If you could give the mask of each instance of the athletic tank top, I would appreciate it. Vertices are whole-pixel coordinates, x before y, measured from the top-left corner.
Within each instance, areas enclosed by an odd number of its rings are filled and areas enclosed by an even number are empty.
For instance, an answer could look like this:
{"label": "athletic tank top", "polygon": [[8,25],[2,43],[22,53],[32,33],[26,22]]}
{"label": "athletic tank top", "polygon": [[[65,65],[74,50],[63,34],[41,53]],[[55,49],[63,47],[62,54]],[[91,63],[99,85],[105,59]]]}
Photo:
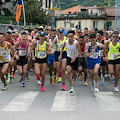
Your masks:
{"label": "athletic tank top", "polygon": [[[51,37],[49,37],[49,45],[51,45],[52,44]],[[56,50],[55,49],[55,45],[53,45],[52,49]]]}
{"label": "athletic tank top", "polygon": [[117,58],[114,58],[114,56],[115,54],[119,54],[120,52],[120,43],[118,41],[115,47],[114,45],[113,47],[112,40],[109,44],[108,50],[108,54],[107,54],[108,56],[108,60],[112,60],[119,59],[120,57],[119,55]]}
{"label": "athletic tank top", "polygon": [[[99,53],[99,44],[100,43],[96,42],[97,46],[94,53],[91,55],[87,57],[90,59],[96,59],[96,60],[100,58]],[[88,52],[89,54],[92,50],[91,42],[89,42],[89,47]]]}
{"label": "athletic tank top", "polygon": [[9,42],[11,45],[14,45],[12,40],[12,36],[10,40],[11,41],[7,41],[6,39],[6,35],[5,37],[5,41]]}
{"label": "athletic tank top", "polygon": [[78,53],[77,46],[76,48],[77,40],[74,40],[73,44],[71,46],[68,42],[68,40],[66,40],[65,43],[66,43],[67,55],[68,57],[72,58],[76,57],[76,56]]}
{"label": "athletic tank top", "polygon": [[7,42],[5,40],[5,46],[4,47],[0,46],[0,63],[9,62],[11,61],[10,52],[9,48],[8,50]]}
{"label": "athletic tank top", "polygon": [[[81,46],[81,52],[84,52],[85,48],[85,42],[82,48]],[[84,58],[84,55],[81,54],[79,57],[80,58]]]}
{"label": "athletic tank top", "polygon": [[43,51],[46,51],[47,47],[46,42],[45,40],[42,45],[39,43],[39,39],[38,41],[36,41],[35,53],[35,57],[40,58],[40,59],[47,58],[47,54]]}
{"label": "athletic tank top", "polygon": [[[61,51],[61,47],[62,48],[65,41],[66,41],[66,37],[64,35],[64,39],[62,40],[61,41],[57,35],[56,37],[55,50],[56,51]],[[63,51],[66,51],[66,47],[65,47]]]}
{"label": "athletic tank top", "polygon": [[21,40],[20,38],[18,48],[17,47],[18,52],[18,55],[21,56],[27,56],[27,51],[29,43],[28,39],[27,41],[24,45]]}

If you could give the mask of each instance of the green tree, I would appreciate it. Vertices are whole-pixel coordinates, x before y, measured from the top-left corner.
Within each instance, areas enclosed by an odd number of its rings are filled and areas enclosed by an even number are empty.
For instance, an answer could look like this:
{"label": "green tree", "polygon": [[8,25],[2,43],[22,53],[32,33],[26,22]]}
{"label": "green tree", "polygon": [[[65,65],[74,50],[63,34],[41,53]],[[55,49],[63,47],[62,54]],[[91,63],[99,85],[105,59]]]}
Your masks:
{"label": "green tree", "polygon": [[[29,23],[35,23],[49,25],[51,22],[51,18],[49,14],[48,15],[47,11],[42,8],[43,3],[42,0],[38,1],[39,0],[28,0],[24,2],[25,12],[26,22]],[[23,18],[24,20],[23,15],[23,11],[21,17],[20,21],[23,22]]]}

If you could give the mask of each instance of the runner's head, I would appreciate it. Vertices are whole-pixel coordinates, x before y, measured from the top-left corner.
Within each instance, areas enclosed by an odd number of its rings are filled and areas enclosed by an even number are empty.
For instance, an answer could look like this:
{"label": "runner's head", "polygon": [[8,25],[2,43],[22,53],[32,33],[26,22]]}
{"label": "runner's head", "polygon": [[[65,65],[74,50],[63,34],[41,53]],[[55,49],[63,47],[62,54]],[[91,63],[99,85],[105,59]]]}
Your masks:
{"label": "runner's head", "polygon": [[12,35],[12,30],[8,30],[7,33],[6,37],[7,39],[11,39]]}
{"label": "runner's head", "polygon": [[79,44],[82,45],[84,44],[84,36],[80,36],[79,39]]}
{"label": "runner's head", "polygon": [[0,33],[0,43],[4,41],[5,40],[4,37],[5,39],[5,34],[4,33]]}
{"label": "runner's head", "polygon": [[90,40],[93,45],[96,41],[96,35],[94,34],[90,34]]}
{"label": "runner's head", "polygon": [[21,38],[24,42],[27,38],[27,33],[26,32],[22,32],[21,34]]}
{"label": "runner's head", "polygon": [[88,33],[88,28],[86,28],[88,27],[84,28],[84,32],[85,34]]}
{"label": "runner's head", "polygon": [[101,39],[103,35],[103,31],[102,30],[98,30],[97,33],[96,38],[97,40],[101,40]]}
{"label": "runner's head", "polygon": [[118,39],[118,31],[113,31],[112,36],[112,40],[115,41]]}
{"label": "runner's head", "polygon": [[64,31],[63,28],[59,28],[58,30],[59,36],[63,36],[64,35]]}
{"label": "runner's head", "polygon": [[75,31],[71,30],[69,32],[68,30],[67,36],[68,40],[72,41],[73,40],[74,40]]}
{"label": "runner's head", "polygon": [[41,31],[43,32],[39,32],[39,39],[43,41],[45,38],[45,32]]}
{"label": "runner's head", "polygon": [[89,36],[90,35],[86,33],[84,36],[84,41],[85,43],[88,42]]}

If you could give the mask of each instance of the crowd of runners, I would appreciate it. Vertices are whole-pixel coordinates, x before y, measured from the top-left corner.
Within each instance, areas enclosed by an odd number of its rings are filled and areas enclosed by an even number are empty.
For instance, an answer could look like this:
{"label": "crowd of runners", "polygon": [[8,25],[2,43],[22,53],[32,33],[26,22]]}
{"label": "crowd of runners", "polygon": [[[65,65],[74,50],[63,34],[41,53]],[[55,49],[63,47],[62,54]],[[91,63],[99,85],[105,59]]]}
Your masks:
{"label": "crowd of runners", "polygon": [[72,28],[70,29],[62,28],[52,29],[49,25],[46,29],[43,25],[38,28],[32,29],[25,27],[20,33],[10,25],[9,25],[7,30],[7,34],[0,32],[0,74],[1,80],[4,85],[3,90],[6,90],[8,88],[7,83],[13,82],[14,77],[17,69],[20,76],[20,81],[23,87],[26,87],[25,81],[26,77],[30,80],[29,71],[34,72],[38,85],[41,85],[41,92],[46,90],[44,86],[45,81],[46,69],[48,69],[50,77],[50,84],[57,83],[62,83],[62,90],[66,90],[65,83],[65,79],[67,75],[70,87],[70,93],[74,93],[73,83],[76,81],[78,75],[81,82],[83,79],[83,83],[86,87],[88,85],[87,81],[87,76],[90,76],[91,84],[91,89],[96,92],[99,92],[98,83],[98,78],[100,78],[100,84],[104,84],[105,77],[109,77],[110,81],[114,84],[114,91],[117,92],[119,91],[118,86],[119,73],[120,65],[120,50],[119,33],[117,29],[110,31],[100,30],[96,29],[90,30],[88,28],[84,28],[84,30]]}

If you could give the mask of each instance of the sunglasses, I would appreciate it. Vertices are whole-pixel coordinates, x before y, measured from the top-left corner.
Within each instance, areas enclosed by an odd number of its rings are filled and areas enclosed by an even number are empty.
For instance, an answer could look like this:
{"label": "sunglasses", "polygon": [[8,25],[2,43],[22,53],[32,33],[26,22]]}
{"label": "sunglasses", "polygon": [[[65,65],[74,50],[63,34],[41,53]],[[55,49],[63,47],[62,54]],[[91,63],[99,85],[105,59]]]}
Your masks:
{"label": "sunglasses", "polygon": [[118,38],[118,36],[113,36],[113,38]]}

